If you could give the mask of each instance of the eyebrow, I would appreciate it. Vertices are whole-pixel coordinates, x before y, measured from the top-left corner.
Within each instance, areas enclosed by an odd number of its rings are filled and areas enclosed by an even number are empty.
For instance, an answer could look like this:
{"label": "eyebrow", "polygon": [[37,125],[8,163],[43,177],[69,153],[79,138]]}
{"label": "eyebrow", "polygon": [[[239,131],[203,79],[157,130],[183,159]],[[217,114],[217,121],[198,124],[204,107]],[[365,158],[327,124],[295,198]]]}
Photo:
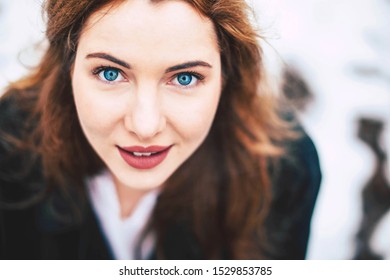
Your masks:
{"label": "eyebrow", "polygon": [[[196,61],[191,61],[183,63],[167,68],[165,72],[166,73],[190,68],[200,66],[211,68],[213,67],[208,63],[203,61],[198,60]],[[86,58],[99,58],[103,59],[108,60],[114,63],[122,66],[128,69],[132,69],[131,68],[130,64],[126,62],[108,54],[104,53],[91,53],[86,56]]]}
{"label": "eyebrow", "polygon": [[131,68],[130,64],[126,62],[108,54],[104,53],[91,53],[86,56],[86,58],[99,58],[111,61],[112,62],[128,69],[132,69]]}
{"label": "eyebrow", "polygon": [[164,72],[167,73],[175,71],[180,70],[181,70],[189,68],[198,66],[202,66],[210,68],[212,68],[212,67],[209,63],[202,61],[191,61],[187,62],[170,67]]}

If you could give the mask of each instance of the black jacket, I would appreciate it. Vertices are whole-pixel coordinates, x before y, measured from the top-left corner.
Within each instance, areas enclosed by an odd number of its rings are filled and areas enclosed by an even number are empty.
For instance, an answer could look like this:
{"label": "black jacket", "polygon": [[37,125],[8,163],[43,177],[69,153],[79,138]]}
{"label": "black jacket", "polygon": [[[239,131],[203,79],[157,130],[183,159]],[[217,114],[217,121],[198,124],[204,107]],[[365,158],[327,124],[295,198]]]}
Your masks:
{"label": "black jacket", "polygon": [[[10,209],[4,202],[12,200],[16,201],[25,199],[41,189],[44,183],[39,164],[32,166],[28,171],[17,174],[16,170],[20,170],[26,160],[24,155],[9,155],[10,146],[1,132],[6,131],[17,135],[18,131],[25,121],[25,117],[18,108],[12,98],[1,98],[0,102],[0,259],[109,259],[113,257],[112,253],[99,225],[98,221],[88,201],[83,209],[81,222],[73,223],[61,217],[61,212],[57,209],[62,209],[65,214],[68,207],[64,198],[56,193],[52,193],[32,204],[18,209]],[[268,257],[275,259],[301,259],[305,258],[310,228],[310,223],[321,180],[318,156],[311,139],[304,133],[302,138],[290,145],[288,156],[282,159],[272,172],[278,175],[273,178],[273,199],[266,227],[273,250]],[[166,257],[170,259],[201,259],[202,255],[192,234],[179,224],[170,230],[164,246],[166,250]],[[57,210],[55,216],[50,209],[55,205]],[[151,258],[155,257],[154,253]]]}

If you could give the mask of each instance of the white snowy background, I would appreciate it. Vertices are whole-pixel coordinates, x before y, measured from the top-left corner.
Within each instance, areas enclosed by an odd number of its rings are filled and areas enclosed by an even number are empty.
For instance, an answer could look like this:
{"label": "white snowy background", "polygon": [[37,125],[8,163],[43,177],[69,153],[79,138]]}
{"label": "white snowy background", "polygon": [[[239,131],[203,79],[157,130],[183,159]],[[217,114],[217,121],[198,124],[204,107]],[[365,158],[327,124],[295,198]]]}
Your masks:
{"label": "white snowy background", "polygon": [[[273,61],[274,65],[289,63],[299,70],[306,80],[313,92],[315,99],[305,111],[300,113],[301,121],[315,142],[319,153],[323,174],[323,181],[313,219],[308,258],[313,259],[351,259],[354,253],[354,239],[362,217],[361,193],[363,185],[369,178],[373,170],[374,157],[368,147],[357,138],[357,120],[362,116],[382,119],[386,124],[382,142],[384,148],[390,153],[390,0],[248,0],[253,6],[256,12],[256,19],[268,40],[280,57]],[[0,91],[11,81],[17,79],[39,60],[39,53],[33,45],[42,40],[44,33],[41,12],[41,0],[0,0]],[[372,247],[379,253],[390,259],[390,212],[381,221],[372,239]],[[389,164],[386,170],[389,179]]]}

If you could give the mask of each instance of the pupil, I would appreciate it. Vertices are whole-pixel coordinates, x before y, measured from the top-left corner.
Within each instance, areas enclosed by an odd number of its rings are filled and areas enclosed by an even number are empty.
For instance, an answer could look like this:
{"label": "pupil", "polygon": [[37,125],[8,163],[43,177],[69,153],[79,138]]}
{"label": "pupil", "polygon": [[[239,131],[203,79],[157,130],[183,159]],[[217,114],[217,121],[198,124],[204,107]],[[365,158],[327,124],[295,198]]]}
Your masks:
{"label": "pupil", "polygon": [[118,71],[114,70],[108,70],[104,72],[104,76],[106,80],[107,79],[109,81],[114,81],[118,76]]}
{"label": "pupil", "polygon": [[181,85],[186,85],[190,84],[192,80],[192,76],[188,74],[181,74],[180,76],[179,74],[178,80]]}

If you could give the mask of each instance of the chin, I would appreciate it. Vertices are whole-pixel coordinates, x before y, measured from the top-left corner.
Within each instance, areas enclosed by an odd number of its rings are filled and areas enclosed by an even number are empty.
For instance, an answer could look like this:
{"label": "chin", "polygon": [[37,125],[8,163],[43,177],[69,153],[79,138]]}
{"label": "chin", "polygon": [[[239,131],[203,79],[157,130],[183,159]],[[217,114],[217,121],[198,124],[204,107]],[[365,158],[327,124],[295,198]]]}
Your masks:
{"label": "chin", "polygon": [[158,172],[141,172],[135,171],[137,172],[127,172],[117,177],[120,183],[125,186],[132,189],[137,190],[151,191],[159,188],[166,182],[173,172],[171,172],[164,174],[158,174]]}

